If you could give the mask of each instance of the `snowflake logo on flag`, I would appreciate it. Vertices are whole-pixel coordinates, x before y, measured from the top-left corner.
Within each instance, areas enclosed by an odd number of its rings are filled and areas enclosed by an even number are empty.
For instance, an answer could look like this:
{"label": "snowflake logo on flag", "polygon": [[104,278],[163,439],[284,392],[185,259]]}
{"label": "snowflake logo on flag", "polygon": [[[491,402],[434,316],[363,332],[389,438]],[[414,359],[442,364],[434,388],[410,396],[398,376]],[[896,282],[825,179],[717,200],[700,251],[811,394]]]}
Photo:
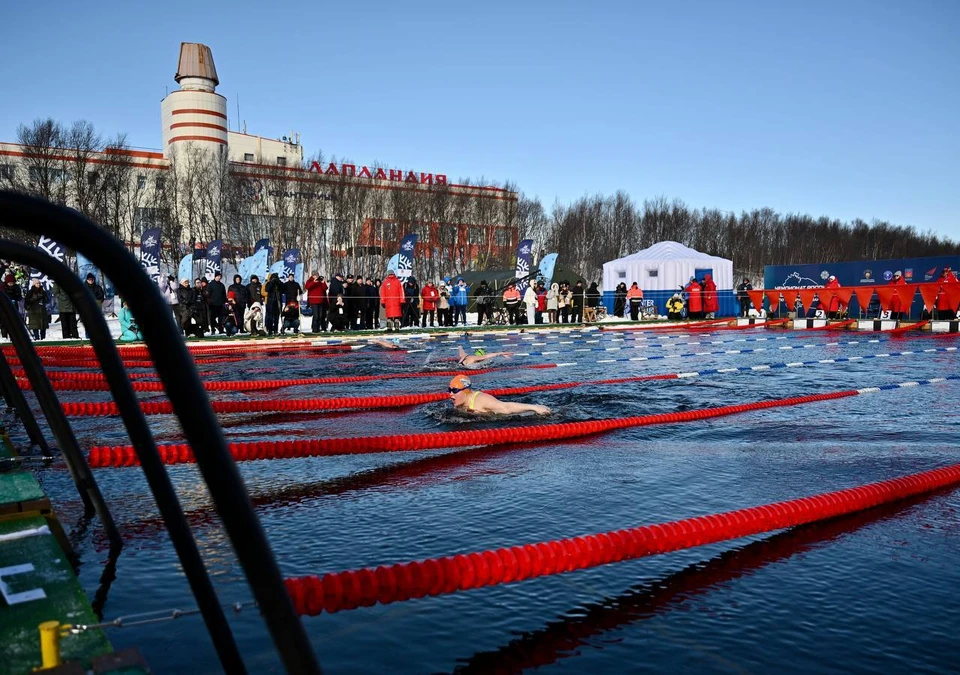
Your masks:
{"label": "snowflake logo on flag", "polygon": [[294,254],[290,254],[285,258],[285,262],[289,264],[290,265],[294,265],[296,262],[296,257]]}
{"label": "snowflake logo on flag", "polygon": [[531,250],[529,245],[524,245],[524,246],[520,248],[519,253],[522,255],[526,255],[530,254]]}
{"label": "snowflake logo on flag", "polygon": [[410,241],[406,241],[402,246],[403,251],[412,251],[414,248],[414,242]]}
{"label": "snowflake logo on flag", "polygon": [[63,262],[64,256],[64,252],[60,245],[54,240],[41,235],[37,246],[59,262]]}
{"label": "snowflake logo on flag", "polygon": [[142,248],[152,248],[156,246],[157,242],[156,238],[151,235],[145,239],[142,243]]}
{"label": "snowflake logo on flag", "polygon": [[402,270],[411,270],[413,262],[411,258],[407,256],[401,255],[399,257],[399,268]]}
{"label": "snowflake logo on flag", "polygon": [[216,257],[220,255],[220,250],[218,247],[214,246],[208,250],[208,255],[212,257]]}
{"label": "snowflake logo on flag", "polygon": [[526,260],[518,259],[516,268],[517,276],[523,276],[529,274],[529,265]]}

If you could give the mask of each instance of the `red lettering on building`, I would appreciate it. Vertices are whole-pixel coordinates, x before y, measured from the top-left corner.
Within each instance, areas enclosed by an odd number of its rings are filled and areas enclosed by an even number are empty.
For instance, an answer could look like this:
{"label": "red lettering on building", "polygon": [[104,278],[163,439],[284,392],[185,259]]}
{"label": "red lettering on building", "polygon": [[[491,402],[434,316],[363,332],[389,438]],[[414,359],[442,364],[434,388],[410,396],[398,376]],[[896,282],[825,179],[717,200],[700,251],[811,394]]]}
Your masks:
{"label": "red lettering on building", "polygon": [[387,178],[385,173],[383,169],[382,168],[378,168],[374,177],[375,179],[380,180],[386,180]]}
{"label": "red lettering on building", "polygon": [[324,173],[327,175],[340,175],[336,165],[331,162]]}
{"label": "red lettering on building", "polygon": [[421,172],[420,177],[420,184],[427,184],[429,185],[434,183],[434,177],[432,173],[425,173]]}
{"label": "red lettering on building", "polygon": [[446,185],[447,183],[447,176],[443,174],[438,174],[435,176],[436,184],[439,185]]}
{"label": "red lettering on building", "polygon": [[408,171],[406,178],[405,177],[404,182],[411,183],[419,183],[418,178],[416,174],[412,171]]}
{"label": "red lettering on building", "polygon": [[356,166],[351,164],[343,164],[341,167],[341,175],[346,176],[355,176]]}
{"label": "red lettering on building", "polygon": [[358,175],[358,177],[365,178],[370,178],[372,177],[368,167],[364,166],[362,166],[360,171]]}
{"label": "red lettering on building", "polygon": [[399,181],[403,180],[403,174],[402,170],[398,170],[390,169],[389,176],[389,180],[394,181]]}

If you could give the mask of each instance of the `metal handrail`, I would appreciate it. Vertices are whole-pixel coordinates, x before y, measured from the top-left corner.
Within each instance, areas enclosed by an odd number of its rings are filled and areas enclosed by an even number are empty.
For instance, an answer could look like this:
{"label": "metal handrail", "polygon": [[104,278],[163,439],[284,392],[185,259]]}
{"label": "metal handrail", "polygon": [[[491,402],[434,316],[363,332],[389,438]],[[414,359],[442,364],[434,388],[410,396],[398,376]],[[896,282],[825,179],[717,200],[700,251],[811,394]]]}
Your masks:
{"label": "metal handrail", "polygon": [[0,320],[6,328],[49,426],[57,442],[88,515],[95,511],[109,538],[112,553],[122,548],[122,540],[90,468],[48,378],[24,325],[8,298],[0,301]]}
{"label": "metal handrail", "polygon": [[197,463],[285,667],[290,673],[318,673],[320,668],[303,626],[293,607],[268,540],[253,509],[245,487],[181,334],[158,287],[144,272],[140,264],[118,240],[78,213],[35,198],[0,190],[0,227],[19,228],[47,236],[82,253],[99,267],[113,282],[120,295],[126,298],[136,319],[185,435],[193,450]]}
{"label": "metal handrail", "polygon": [[27,403],[22,391],[16,383],[15,378],[4,353],[0,349],[0,385],[3,391],[3,397],[16,412],[26,431],[32,445],[37,446],[46,457],[51,455],[50,449],[38,425],[32,410]]}
{"label": "metal handrail", "polygon": [[68,294],[79,313],[131,441],[136,451],[149,486],[153,494],[202,615],[224,670],[230,673],[245,672],[243,660],[177,496],[158,451],[102,312],[90,290],[71,270],[39,250],[10,241],[0,240],[0,257],[17,260],[43,272]]}

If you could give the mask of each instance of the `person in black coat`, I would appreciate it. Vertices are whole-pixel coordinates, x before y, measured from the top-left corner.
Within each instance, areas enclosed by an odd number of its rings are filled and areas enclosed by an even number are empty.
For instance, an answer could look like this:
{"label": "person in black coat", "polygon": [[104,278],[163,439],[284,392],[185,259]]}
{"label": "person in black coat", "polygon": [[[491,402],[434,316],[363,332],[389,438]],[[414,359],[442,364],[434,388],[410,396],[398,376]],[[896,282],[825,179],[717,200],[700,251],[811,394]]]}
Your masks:
{"label": "person in black coat", "polygon": [[213,281],[209,282],[207,287],[209,310],[209,322],[211,335],[215,332],[222,334],[225,332],[223,322],[225,308],[227,297],[227,292],[226,288],[222,282],[222,273],[216,270]]}
{"label": "person in black coat", "polygon": [[62,333],[63,339],[79,338],[77,318],[71,295],[58,284],[53,289],[54,296],[56,297]]}
{"label": "person in black coat", "polygon": [[583,319],[585,299],[585,289],[583,279],[577,281],[572,293],[572,306],[571,323],[582,323]]}
{"label": "person in black coat", "polygon": [[[9,272],[4,279],[3,291],[13,305],[14,309],[20,314],[20,303],[23,299],[23,295],[22,290],[16,281],[15,275]],[[3,337],[7,337],[7,333],[5,324],[0,323],[0,333]]]}
{"label": "person in black coat", "polygon": [[287,305],[291,302],[297,302],[299,306],[300,296],[303,290],[300,284],[295,280],[295,276],[292,272],[288,277],[287,281],[283,283],[284,304]]}
{"label": "person in black coat", "polygon": [[379,290],[375,285],[374,279],[368,276],[365,287],[366,299],[366,306],[364,314],[364,327],[369,330],[375,328],[379,328],[379,321],[374,319],[376,312],[380,305],[379,294]]}
{"label": "person in black coat", "polygon": [[210,313],[208,283],[206,278],[199,278],[195,280],[195,288],[197,292],[197,302],[194,308],[194,315],[200,325],[202,332],[205,333],[209,330],[210,320]]}
{"label": "person in black coat", "polygon": [[331,279],[328,290],[328,294],[329,304],[332,306],[337,296],[344,294],[345,289],[343,273],[338,273]]}
{"label": "person in black coat", "polygon": [[419,325],[419,315],[420,287],[415,277],[411,275],[403,284],[404,296],[404,303],[402,309],[403,313],[401,323],[401,327],[414,326]]}
{"label": "person in black coat", "polygon": [[47,313],[47,304],[49,300],[49,295],[40,283],[39,278],[34,278],[30,287],[24,297],[24,302],[27,315],[27,324],[31,331],[34,340],[42,340],[46,338],[46,330],[49,324],[49,317]]}
{"label": "person in black coat", "polygon": [[236,326],[238,327],[240,332],[245,332],[243,325],[243,315],[249,304],[249,292],[248,287],[242,284],[242,277],[238,274],[233,277],[234,282],[227,290],[229,296],[232,292],[234,303],[232,307]]}
{"label": "person in black coat", "polygon": [[197,290],[189,285],[189,280],[183,278],[177,290],[177,298],[178,302],[177,306],[179,313],[179,324],[184,335],[188,336],[194,334],[198,337],[202,337],[203,332],[195,318],[196,305],[198,304],[198,299]]}
{"label": "person in black coat", "polygon": [[257,275],[251,275],[251,282],[246,286],[247,292],[247,302],[246,307],[251,307],[255,303],[263,303],[262,290],[262,286]]}
{"label": "person in black coat", "polygon": [[277,333],[279,324],[280,314],[282,307],[282,301],[283,285],[277,273],[270,274],[270,276],[264,288],[267,296],[265,307],[265,326],[269,336]]}
{"label": "person in black coat", "polygon": [[[360,316],[365,305],[366,294],[361,283],[354,279],[353,275],[348,274],[344,291],[344,298],[347,316],[346,325],[346,330],[357,330],[361,328]],[[362,280],[362,276],[357,278]]]}
{"label": "person in black coat", "polygon": [[105,299],[104,289],[100,285],[96,283],[96,278],[91,272],[86,275],[85,281],[94,297],[101,307]]}
{"label": "person in black coat", "polygon": [[614,315],[623,319],[625,313],[626,305],[627,287],[625,282],[620,282],[615,290]]}

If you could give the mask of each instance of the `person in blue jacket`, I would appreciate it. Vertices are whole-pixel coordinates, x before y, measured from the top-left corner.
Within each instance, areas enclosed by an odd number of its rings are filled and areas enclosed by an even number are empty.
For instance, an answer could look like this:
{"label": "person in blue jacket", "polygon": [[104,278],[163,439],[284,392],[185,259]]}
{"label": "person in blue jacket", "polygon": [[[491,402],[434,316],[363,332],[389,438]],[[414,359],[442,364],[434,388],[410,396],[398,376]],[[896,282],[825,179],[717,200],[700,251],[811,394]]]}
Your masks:
{"label": "person in blue jacket", "polygon": [[469,288],[466,283],[462,278],[458,278],[457,284],[452,287],[451,294],[449,302],[453,311],[453,325],[458,326],[458,320],[465,326],[467,323],[466,314],[466,310],[468,302],[468,292]]}
{"label": "person in blue jacket", "polygon": [[118,314],[119,323],[121,332],[120,337],[120,341],[142,341],[142,336],[139,331],[135,318],[130,310],[126,301],[122,301],[120,310]]}

